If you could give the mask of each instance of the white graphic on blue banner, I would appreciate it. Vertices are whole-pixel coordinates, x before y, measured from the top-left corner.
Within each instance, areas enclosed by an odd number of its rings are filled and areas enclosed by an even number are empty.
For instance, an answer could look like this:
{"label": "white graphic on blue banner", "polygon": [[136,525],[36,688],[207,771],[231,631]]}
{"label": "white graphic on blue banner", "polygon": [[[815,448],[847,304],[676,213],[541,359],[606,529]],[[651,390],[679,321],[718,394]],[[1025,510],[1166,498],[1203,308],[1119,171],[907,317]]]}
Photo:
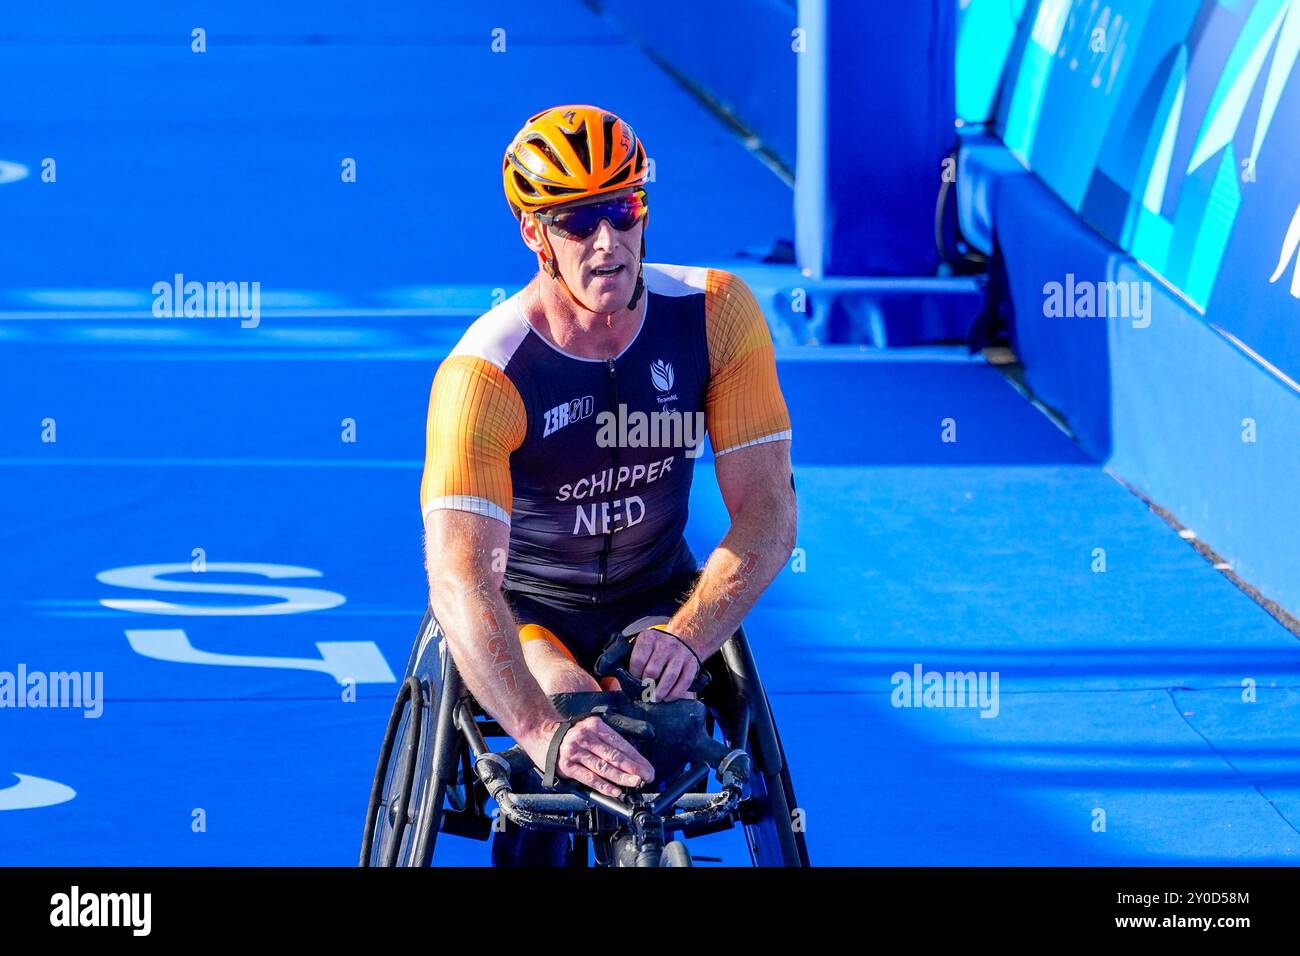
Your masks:
{"label": "white graphic on blue banner", "polygon": [[[102,606],[141,614],[183,616],[280,615],[325,610],[343,605],[345,596],[325,589],[200,581],[215,574],[256,575],[273,579],[321,577],[323,572],[311,568],[266,563],[208,562],[204,571],[196,573],[190,563],[156,564],[115,568],[97,574],[99,582],[121,588],[195,594],[280,598],[278,602],[236,605],[174,603],[145,598],[99,599]],[[132,650],[145,657],[165,662],[214,666],[303,670],[328,674],[340,684],[396,683],[396,678],[375,641],[341,641],[313,642],[320,657],[294,657],[222,653],[197,648],[183,629],[129,629],[125,633]],[[164,576],[190,574],[188,581],[171,580]]]}
{"label": "white graphic on blue banner", "polygon": [[[1270,283],[1277,282],[1284,274],[1287,267],[1300,246],[1300,206],[1297,206],[1284,240],[1280,257],[1275,270],[1270,279]],[[1290,293],[1293,297],[1300,298],[1300,257],[1296,257],[1296,262],[1291,281]]]}
{"label": "white graphic on blue banner", "polygon": [[[108,608],[147,614],[196,616],[247,616],[291,614],[330,609],[346,602],[344,595],[324,589],[199,581],[192,578],[208,578],[219,573],[257,575],[273,579],[321,577],[323,572],[310,568],[266,563],[208,562],[204,572],[195,572],[190,563],[144,565],[111,569],[97,574],[97,581],[120,588],[178,593],[281,598],[278,602],[246,605],[198,604],[181,604],[148,599],[101,599],[100,603]],[[167,580],[164,575],[191,574],[192,579],[183,581]]]}
{"label": "white graphic on blue banner", "polygon": [[29,174],[28,167],[22,164],[3,160],[0,160],[0,184],[4,184],[19,181],[26,178]]}
{"label": "white graphic on blue banner", "polygon": [[56,781],[22,773],[14,773],[9,775],[18,778],[16,784],[0,789],[0,811],[11,810],[34,809],[57,805],[71,800],[77,795],[74,789]]}
{"label": "white graphic on blue banner", "polygon": [[308,658],[233,654],[207,651],[194,647],[185,631],[177,629],[126,630],[126,636],[133,650],[144,657],[175,663],[314,671],[329,674],[341,685],[351,681],[356,684],[395,683],[396,678],[376,644],[371,641],[315,642],[320,658]]}

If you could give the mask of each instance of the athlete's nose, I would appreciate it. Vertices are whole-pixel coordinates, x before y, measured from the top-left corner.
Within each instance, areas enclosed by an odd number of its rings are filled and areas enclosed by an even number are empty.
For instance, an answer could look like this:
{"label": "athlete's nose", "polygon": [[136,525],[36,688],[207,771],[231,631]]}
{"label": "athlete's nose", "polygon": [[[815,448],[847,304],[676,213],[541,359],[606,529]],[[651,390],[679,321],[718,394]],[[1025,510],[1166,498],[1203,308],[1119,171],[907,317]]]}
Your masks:
{"label": "athlete's nose", "polygon": [[603,217],[598,224],[595,234],[594,248],[600,251],[612,250],[615,246],[616,240],[615,231],[609,219]]}

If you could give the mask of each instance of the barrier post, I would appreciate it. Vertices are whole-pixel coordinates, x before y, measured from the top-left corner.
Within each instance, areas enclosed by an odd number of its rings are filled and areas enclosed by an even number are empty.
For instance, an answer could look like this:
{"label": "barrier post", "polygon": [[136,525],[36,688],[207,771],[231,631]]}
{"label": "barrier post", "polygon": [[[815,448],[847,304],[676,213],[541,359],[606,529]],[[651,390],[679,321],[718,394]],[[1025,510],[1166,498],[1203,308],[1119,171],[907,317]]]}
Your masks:
{"label": "barrier post", "polygon": [[798,57],[798,115],[796,195],[796,250],[800,267],[812,278],[853,275],[931,276],[939,266],[933,228],[934,210],[945,158],[955,142],[955,34],[957,10],[956,0],[893,0],[867,3],[860,0],[800,0],[798,11],[805,47]]}

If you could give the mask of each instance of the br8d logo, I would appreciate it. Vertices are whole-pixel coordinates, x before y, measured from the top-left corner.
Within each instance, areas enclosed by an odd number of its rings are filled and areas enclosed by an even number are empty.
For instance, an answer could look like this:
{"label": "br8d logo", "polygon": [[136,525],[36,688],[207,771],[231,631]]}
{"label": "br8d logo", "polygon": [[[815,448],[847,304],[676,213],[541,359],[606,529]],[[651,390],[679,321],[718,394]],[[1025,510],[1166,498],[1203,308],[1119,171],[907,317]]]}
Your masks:
{"label": "br8d logo", "polygon": [[594,400],[593,396],[588,395],[557,406],[545,412],[545,425],[543,435],[545,437],[573,422],[590,417],[593,413],[594,407]]}

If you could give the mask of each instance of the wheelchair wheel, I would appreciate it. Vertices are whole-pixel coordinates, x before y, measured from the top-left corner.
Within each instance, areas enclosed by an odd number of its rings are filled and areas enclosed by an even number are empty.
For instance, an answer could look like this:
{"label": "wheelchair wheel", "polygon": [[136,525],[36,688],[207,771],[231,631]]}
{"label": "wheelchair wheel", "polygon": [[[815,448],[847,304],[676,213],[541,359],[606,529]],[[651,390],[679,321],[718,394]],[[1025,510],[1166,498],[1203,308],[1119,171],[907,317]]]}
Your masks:
{"label": "wheelchair wheel", "polygon": [[759,774],[750,780],[752,815],[744,827],[752,864],[759,867],[803,866],[796,846],[793,850],[789,844],[795,839],[790,830],[791,813],[781,780],[781,775]]}
{"label": "wheelchair wheel", "polygon": [[[741,805],[741,819],[753,866],[811,866],[803,828],[788,764],[767,695],[760,680],[757,667],[742,626],[719,652],[721,660],[717,672],[723,679],[715,689],[715,702],[723,726],[730,726],[730,739],[744,738],[754,762],[754,771],[749,780],[748,795]],[[742,718],[733,706],[736,700],[746,701],[747,724],[739,728],[734,721]]]}
{"label": "wheelchair wheel", "polygon": [[[442,706],[447,664],[441,631],[427,610],[389,720],[370,796],[359,866],[429,866],[447,800],[464,802],[464,794],[457,791],[455,754],[443,753],[456,739]],[[435,758],[451,767],[451,772],[435,773]]]}
{"label": "wheelchair wheel", "polygon": [[[780,760],[780,772],[756,772],[750,780],[749,812],[743,815],[744,828],[753,866],[789,867],[810,866],[801,813],[796,817],[797,803],[788,764],[775,722],[770,722]],[[770,708],[764,691],[763,700],[770,718]]]}
{"label": "wheelchair wheel", "polygon": [[662,867],[694,867],[686,844],[679,840],[674,840],[665,845],[660,865]]}

